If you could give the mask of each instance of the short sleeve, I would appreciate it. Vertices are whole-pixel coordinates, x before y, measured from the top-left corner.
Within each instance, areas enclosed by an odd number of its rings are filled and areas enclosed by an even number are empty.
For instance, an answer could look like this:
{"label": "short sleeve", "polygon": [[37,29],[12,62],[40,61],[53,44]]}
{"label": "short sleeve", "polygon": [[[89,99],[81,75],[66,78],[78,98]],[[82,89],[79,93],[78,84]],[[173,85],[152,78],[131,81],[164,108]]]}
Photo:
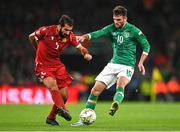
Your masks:
{"label": "short sleeve", "polygon": [[79,43],[77,41],[76,37],[72,31],[70,34],[70,43],[75,47],[79,45]]}
{"label": "short sleeve", "polygon": [[39,28],[39,29],[35,31],[35,35],[38,39],[42,39],[47,33],[47,28],[46,27],[43,27]]}

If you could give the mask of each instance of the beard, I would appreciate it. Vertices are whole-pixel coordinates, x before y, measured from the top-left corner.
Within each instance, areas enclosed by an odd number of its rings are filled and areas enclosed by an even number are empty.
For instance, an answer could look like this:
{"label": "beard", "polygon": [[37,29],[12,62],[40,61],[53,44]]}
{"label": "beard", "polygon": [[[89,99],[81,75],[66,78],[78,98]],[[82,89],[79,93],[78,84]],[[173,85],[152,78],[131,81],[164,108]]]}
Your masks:
{"label": "beard", "polygon": [[119,24],[115,24],[116,28],[122,28],[124,24],[125,23],[117,23]]}
{"label": "beard", "polygon": [[68,35],[62,34],[62,31],[60,29],[59,34],[60,38],[66,38],[67,36]]}

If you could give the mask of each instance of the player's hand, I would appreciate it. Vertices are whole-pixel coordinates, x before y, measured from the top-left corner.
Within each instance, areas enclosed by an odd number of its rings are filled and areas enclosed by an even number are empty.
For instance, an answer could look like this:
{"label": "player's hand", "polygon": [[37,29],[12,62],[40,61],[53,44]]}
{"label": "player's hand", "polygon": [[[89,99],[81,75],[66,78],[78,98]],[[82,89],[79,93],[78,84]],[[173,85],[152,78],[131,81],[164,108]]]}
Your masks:
{"label": "player's hand", "polygon": [[143,64],[141,63],[139,63],[138,65],[139,71],[143,74],[141,75],[145,75],[145,69]]}
{"label": "player's hand", "polygon": [[77,41],[81,43],[82,42],[84,42],[85,38],[86,37],[81,36],[77,36]]}
{"label": "player's hand", "polygon": [[86,40],[88,36],[87,35],[83,35],[81,36],[77,36],[77,41],[80,42],[80,43],[85,41],[85,38]]}
{"label": "player's hand", "polygon": [[87,53],[87,54],[84,55],[84,59],[85,59],[89,61],[93,58],[92,57],[91,55]]}

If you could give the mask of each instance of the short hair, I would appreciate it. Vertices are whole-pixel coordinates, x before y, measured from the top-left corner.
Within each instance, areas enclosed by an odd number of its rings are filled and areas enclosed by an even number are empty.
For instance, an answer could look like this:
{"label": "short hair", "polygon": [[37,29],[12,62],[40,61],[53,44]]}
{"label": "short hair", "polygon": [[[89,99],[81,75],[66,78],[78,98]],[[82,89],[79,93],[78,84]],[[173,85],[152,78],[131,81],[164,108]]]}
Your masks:
{"label": "short hair", "polygon": [[113,10],[113,15],[116,16],[122,16],[127,17],[127,9],[125,7],[121,6],[116,6]]}
{"label": "short hair", "polygon": [[59,23],[62,27],[63,26],[66,24],[70,26],[73,26],[74,20],[72,19],[67,15],[62,15],[60,19],[59,18]]}

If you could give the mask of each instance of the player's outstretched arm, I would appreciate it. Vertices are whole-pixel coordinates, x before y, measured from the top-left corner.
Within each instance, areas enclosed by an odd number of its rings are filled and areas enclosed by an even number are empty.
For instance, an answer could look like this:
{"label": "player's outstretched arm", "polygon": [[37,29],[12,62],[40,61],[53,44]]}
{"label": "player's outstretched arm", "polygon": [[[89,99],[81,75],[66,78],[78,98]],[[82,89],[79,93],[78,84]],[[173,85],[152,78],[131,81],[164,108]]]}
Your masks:
{"label": "player's outstretched arm", "polygon": [[92,58],[91,54],[89,54],[88,50],[80,44],[77,46],[77,48],[84,57],[84,59],[88,60],[89,62]]}
{"label": "player's outstretched arm", "polygon": [[90,38],[88,34],[83,34],[85,35],[79,36],[77,38],[78,42],[82,43],[82,42],[90,40]]}
{"label": "player's outstretched arm", "polygon": [[32,46],[36,49],[37,49],[37,45],[38,41],[37,37],[35,36],[35,32],[31,33],[29,36],[29,40]]}

